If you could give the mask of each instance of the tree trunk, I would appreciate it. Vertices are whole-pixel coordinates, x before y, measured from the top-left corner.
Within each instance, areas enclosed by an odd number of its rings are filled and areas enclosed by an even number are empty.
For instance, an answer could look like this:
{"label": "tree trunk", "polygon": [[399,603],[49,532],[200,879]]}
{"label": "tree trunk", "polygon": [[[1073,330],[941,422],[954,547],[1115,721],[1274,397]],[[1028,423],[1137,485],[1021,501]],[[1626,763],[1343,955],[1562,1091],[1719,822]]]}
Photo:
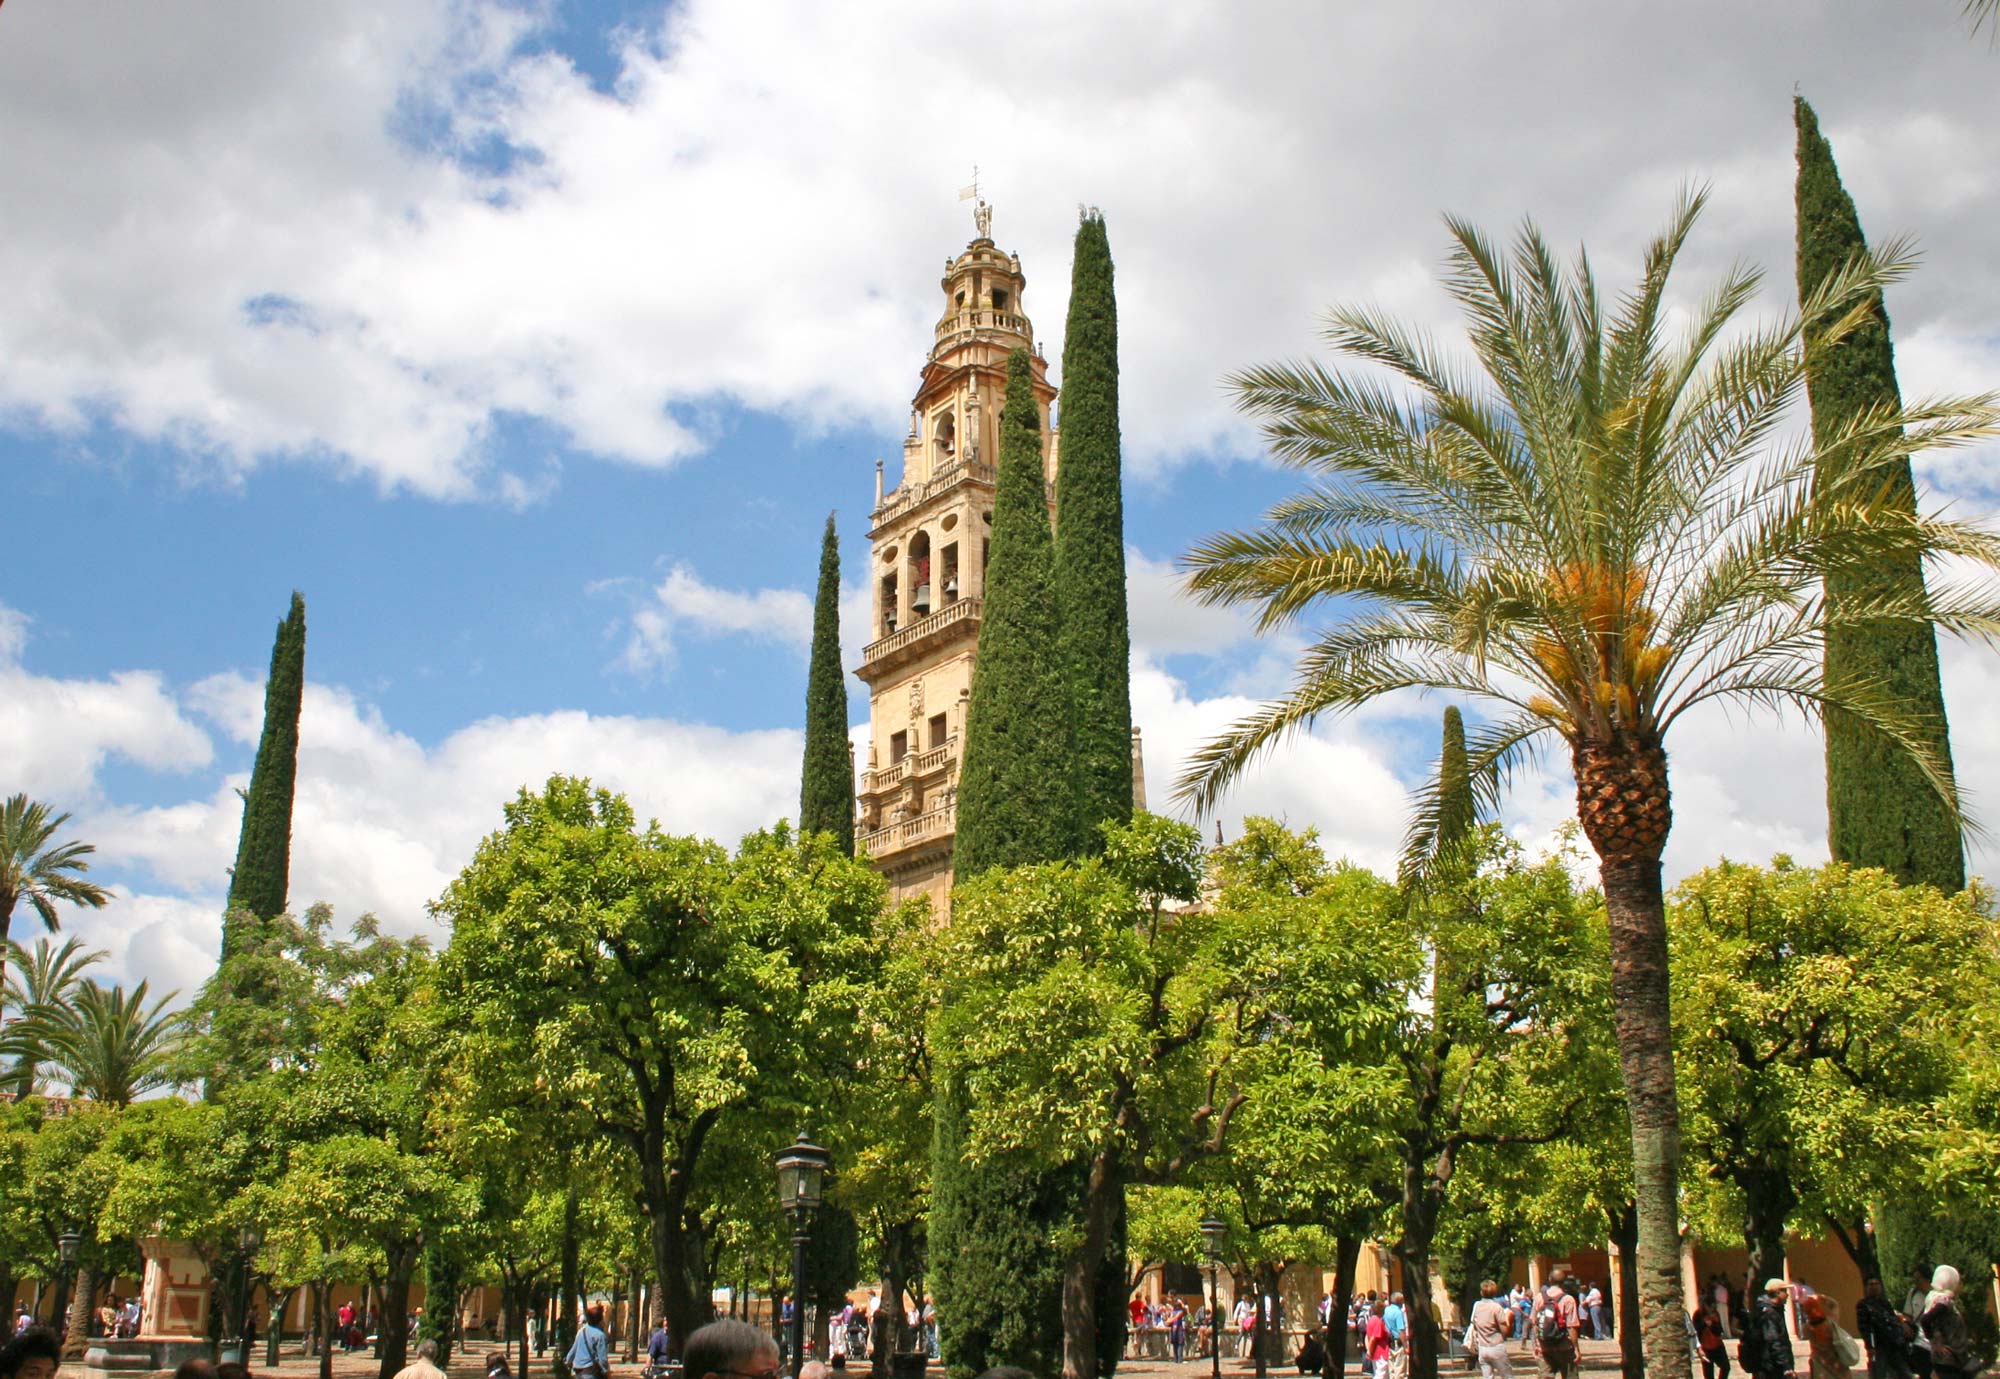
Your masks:
{"label": "tree trunk", "polygon": [[1684,1379],[1692,1370],[1681,1284],[1678,1174],[1680,1131],[1671,1026],[1668,952],[1660,859],[1672,821],[1666,753],[1655,743],[1622,736],[1609,743],[1583,742],[1573,752],[1580,822],[1598,855],[1609,924],[1615,1026],[1633,1143],[1639,1312],[1648,1379]]}
{"label": "tree trunk", "polygon": [[1064,1379],[1098,1379],[1098,1305],[1101,1275],[1119,1204],[1121,1187],[1116,1168],[1103,1153],[1090,1160],[1081,1213],[1082,1238],[1063,1263],[1061,1311]]}
{"label": "tree trunk", "polygon": [[88,1347],[90,1321],[95,1309],[96,1276],[94,1268],[88,1262],[79,1264],[76,1273],[76,1282],[66,1315],[66,1328],[61,1347],[63,1361],[80,1360]]}
{"label": "tree trunk", "polygon": [[1438,1169],[1432,1171],[1428,1138],[1416,1139],[1405,1148],[1402,1233],[1393,1250],[1403,1269],[1404,1313],[1408,1326],[1406,1342],[1409,1348],[1408,1379],[1437,1379],[1437,1330],[1431,1307],[1430,1267],[1444,1185],[1452,1173],[1450,1151],[1438,1155]]}
{"label": "tree trunk", "polygon": [[408,1321],[410,1294],[419,1248],[416,1242],[406,1242],[387,1251],[388,1270],[382,1287],[378,1319],[380,1347],[379,1379],[390,1379],[408,1364]]}
{"label": "tree trunk", "polygon": [[1332,1379],[1340,1379],[1344,1375],[1347,1356],[1348,1329],[1347,1318],[1353,1302],[1355,1278],[1362,1239],[1359,1233],[1335,1235],[1335,1283],[1326,1330],[1325,1343],[1328,1359],[1325,1373]]}
{"label": "tree trunk", "polygon": [[911,1223],[904,1221],[890,1224],[883,1230],[881,1283],[884,1308],[892,1308],[887,1327],[888,1343],[871,1360],[871,1370],[876,1379],[887,1379],[891,1372],[891,1355],[904,1353],[911,1349],[903,1300],[908,1272],[908,1258],[913,1231]]}
{"label": "tree trunk", "polygon": [[270,1304],[267,1322],[266,1353],[267,1368],[275,1369],[279,1364],[284,1311],[297,1290],[288,1288],[281,1293],[267,1283],[267,1294]]}
{"label": "tree trunk", "polygon": [[555,1338],[555,1358],[552,1363],[553,1371],[560,1376],[570,1374],[566,1358],[578,1330],[578,1294],[580,1286],[580,1225],[580,1190],[573,1180],[566,1191],[559,1260],[559,1317]]}
{"label": "tree trunk", "polygon": [[1268,1368],[1267,1341],[1267,1299],[1275,1292],[1276,1266],[1260,1262],[1252,1269],[1253,1316],[1252,1349],[1256,1379],[1266,1379]]}
{"label": "tree trunk", "polygon": [[1753,1285],[1760,1289],[1766,1280],[1785,1277],[1785,1232],[1797,1199],[1788,1174],[1782,1169],[1747,1164],[1739,1167],[1732,1176],[1744,1200],[1743,1233]]}
{"label": "tree trunk", "polygon": [[667,1318],[672,1359],[679,1359],[688,1336],[708,1321],[709,1292],[706,1286],[707,1265],[698,1240],[691,1241],[686,1200],[693,1172],[718,1112],[704,1111],[687,1126],[671,1163],[668,1158],[664,1100],[644,1107],[646,1129],[633,1145],[639,1162],[641,1203],[648,1220],[655,1275],[660,1292],[658,1312]]}
{"label": "tree trunk", "polygon": [[1628,1203],[1617,1212],[1609,1213],[1612,1238],[1619,1248],[1616,1328],[1620,1349],[1622,1379],[1644,1379],[1645,1367],[1640,1318],[1639,1288],[1636,1261],[1638,1226],[1636,1206]]}
{"label": "tree trunk", "polygon": [[[0,1317],[4,1317],[11,1333],[16,1295],[19,1289],[19,1281],[11,1264],[0,1262]],[[0,952],[4,952],[4,948],[0,948]]]}
{"label": "tree trunk", "polygon": [[1862,1280],[1881,1277],[1881,1268],[1875,1235],[1866,1216],[1850,1221],[1843,1221],[1829,1214],[1827,1218],[1829,1228],[1855,1265]]}
{"label": "tree trunk", "polygon": [[334,1332],[336,1313],[331,1304],[332,1282],[327,1280],[315,1284],[315,1331],[319,1339],[318,1374],[320,1379],[333,1379]]}

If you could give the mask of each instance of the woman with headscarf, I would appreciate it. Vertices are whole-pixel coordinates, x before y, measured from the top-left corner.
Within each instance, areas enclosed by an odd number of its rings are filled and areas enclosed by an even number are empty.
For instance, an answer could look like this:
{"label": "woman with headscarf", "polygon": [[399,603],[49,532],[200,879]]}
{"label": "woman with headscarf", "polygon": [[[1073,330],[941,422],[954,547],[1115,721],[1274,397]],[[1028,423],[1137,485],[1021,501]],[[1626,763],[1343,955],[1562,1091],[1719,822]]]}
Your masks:
{"label": "woman with headscarf", "polygon": [[1811,1379],[1853,1379],[1852,1365],[1861,1358],[1855,1342],[1838,1324],[1836,1319],[1838,1306],[1836,1299],[1815,1292],[1799,1299],[1809,1346]]}
{"label": "woman with headscarf", "polygon": [[1920,1325],[1929,1344],[1933,1375],[1938,1379],[1970,1379],[1979,1372],[1980,1365],[1971,1353],[1968,1329],[1956,1298],[1960,1285],[1960,1274],[1950,1265],[1940,1265],[1935,1270]]}

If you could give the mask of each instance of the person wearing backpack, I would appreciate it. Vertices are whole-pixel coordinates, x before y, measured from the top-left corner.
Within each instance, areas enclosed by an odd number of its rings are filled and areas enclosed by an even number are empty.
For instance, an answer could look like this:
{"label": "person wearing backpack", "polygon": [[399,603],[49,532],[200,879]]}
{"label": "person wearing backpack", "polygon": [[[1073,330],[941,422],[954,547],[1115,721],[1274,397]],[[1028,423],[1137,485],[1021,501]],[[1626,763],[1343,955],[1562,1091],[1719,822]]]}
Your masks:
{"label": "person wearing backpack", "polygon": [[1550,1283],[1545,1291],[1543,1300],[1534,1314],[1534,1336],[1540,1371],[1544,1379],[1575,1379],[1578,1368],[1578,1338],[1580,1321],[1577,1303],[1558,1283]]}
{"label": "person wearing backpack", "polygon": [[1763,1294],[1753,1301],[1748,1319],[1738,1346],[1738,1359],[1746,1374],[1757,1379],[1786,1379],[1792,1370],[1793,1350],[1791,1337],[1785,1321],[1784,1308],[1790,1294],[1790,1285],[1782,1279],[1771,1279],[1766,1282]]}

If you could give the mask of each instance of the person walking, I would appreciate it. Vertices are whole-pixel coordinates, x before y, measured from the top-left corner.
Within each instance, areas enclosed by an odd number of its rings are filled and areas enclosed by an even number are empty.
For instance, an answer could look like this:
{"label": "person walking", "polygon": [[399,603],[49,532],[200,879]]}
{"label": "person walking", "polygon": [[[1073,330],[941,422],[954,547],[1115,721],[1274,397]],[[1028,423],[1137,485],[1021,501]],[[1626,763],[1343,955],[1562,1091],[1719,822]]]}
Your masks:
{"label": "person walking", "polygon": [[1582,1301],[1582,1315],[1587,1319],[1591,1338],[1600,1341],[1609,1339],[1609,1329],[1606,1312],[1605,1296],[1600,1286],[1593,1281],[1585,1286]]}
{"label": "person walking", "polygon": [[1703,1370],[1703,1379],[1729,1379],[1731,1370],[1725,1339],[1719,1319],[1713,1292],[1701,1299],[1691,1317],[1692,1329],[1697,1351]]}
{"label": "person walking", "polygon": [[647,1369],[655,1374],[664,1374],[667,1366],[671,1361],[671,1342],[666,1319],[660,1316],[657,1320],[647,1342]]}
{"label": "person walking", "polygon": [[604,1308],[601,1303],[592,1303],[585,1310],[584,1318],[564,1359],[574,1379],[609,1379],[610,1371],[608,1336],[603,1328]]}
{"label": "person walking", "polygon": [[1409,1356],[1409,1325],[1402,1292],[1393,1292],[1384,1310],[1384,1321],[1391,1339],[1390,1379],[1404,1379],[1408,1372]]}
{"label": "person walking", "polygon": [[1867,1350],[1867,1366],[1870,1379],[1914,1379],[1909,1353],[1912,1347],[1912,1326],[1889,1301],[1883,1282],[1879,1277],[1870,1277],[1864,1283],[1864,1298],[1857,1304],[1856,1317],[1857,1331]]}
{"label": "person walking", "polygon": [[1793,1367],[1793,1345],[1783,1312],[1790,1295],[1790,1286],[1784,1279],[1768,1279],[1761,1295],[1753,1302],[1738,1350],[1738,1359],[1751,1379],[1786,1379]]}
{"label": "person walking", "polygon": [[1378,1379],[1387,1379],[1392,1351],[1392,1345],[1384,1315],[1387,1305],[1378,1301],[1371,1307],[1365,1322],[1364,1355],[1364,1372]]}
{"label": "person walking", "polygon": [[1512,1330],[1513,1312],[1498,1296],[1498,1285],[1488,1279],[1480,1284],[1481,1297],[1472,1308],[1467,1332],[1468,1344],[1476,1359],[1482,1379],[1513,1379],[1507,1342]]}
{"label": "person walking", "polygon": [[1950,1265],[1939,1265],[1934,1272],[1921,1321],[1922,1332],[1929,1345],[1931,1370],[1936,1379],[1973,1379],[1983,1366],[1971,1352],[1971,1340],[1965,1319],[1957,1300],[1961,1279],[1958,1271]]}
{"label": "person walking", "polygon": [[1575,1379],[1578,1369],[1578,1343],[1580,1320],[1576,1299],[1567,1292],[1560,1282],[1550,1282],[1534,1315],[1534,1343],[1540,1374],[1546,1379]]}
{"label": "person walking", "polygon": [[1862,1359],[1859,1345],[1838,1323],[1838,1301],[1830,1296],[1815,1293],[1804,1297],[1800,1304],[1809,1351],[1810,1379],[1854,1379],[1852,1365]]}
{"label": "person walking", "polygon": [[1251,1355],[1255,1337],[1256,1308],[1248,1297],[1240,1297],[1234,1306],[1233,1319],[1239,1334],[1239,1358],[1246,1358]]}

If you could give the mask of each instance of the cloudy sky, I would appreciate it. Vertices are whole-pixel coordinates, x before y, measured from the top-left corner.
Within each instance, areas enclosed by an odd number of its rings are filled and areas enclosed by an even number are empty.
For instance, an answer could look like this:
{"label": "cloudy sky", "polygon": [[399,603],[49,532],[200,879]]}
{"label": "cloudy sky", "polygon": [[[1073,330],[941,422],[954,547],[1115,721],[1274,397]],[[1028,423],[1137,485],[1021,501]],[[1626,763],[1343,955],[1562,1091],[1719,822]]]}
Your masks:
{"label": "cloudy sky", "polygon": [[[819,523],[831,508],[857,565],[878,456],[894,463],[938,301],[937,270],[972,234],[956,192],[978,166],[999,241],[1024,259],[1027,309],[1057,360],[1077,204],[1103,208],[1119,268],[1137,717],[1158,802],[1191,745],[1282,683],[1288,649],[1176,599],[1172,560],[1196,535],[1251,519],[1285,489],[1218,386],[1231,368],[1308,352],[1329,303],[1365,299],[1442,327],[1449,319],[1433,286],[1446,210],[1504,232],[1529,214],[1619,280],[1687,182],[1714,192],[1683,277],[1690,293],[1738,258],[1771,266],[1766,312],[1789,303],[1793,84],[1814,100],[1872,236],[1915,235],[1926,266],[1890,300],[1906,391],[1965,390],[2000,383],[2000,51],[1966,33],[1956,0],[1471,5],[1022,3],[1008,7],[629,0],[374,0],[279,6],[225,0],[105,7],[20,0],[0,13],[0,531],[0,790],[24,789],[72,812],[118,899],[70,925],[113,954],[108,973],[191,988],[210,968],[274,626],[295,586],[311,623],[292,893],[410,931],[516,787],[564,769],[624,790],[668,827],[730,837],[795,809],[804,654]],[[1802,726],[1718,715],[1686,724],[1675,747],[1676,874],[1716,857],[1824,854],[1819,745]],[[1226,807],[1318,826],[1339,852],[1386,866],[1434,741],[1437,701],[1408,701],[1333,725],[1257,770]],[[1989,809],[2000,755],[1995,652],[1951,647],[1946,662],[1961,774]],[[1982,512],[2000,502],[2000,452],[1923,467],[1932,500]],[[1540,837],[1568,811],[1565,776],[1523,782],[1508,818]]]}

